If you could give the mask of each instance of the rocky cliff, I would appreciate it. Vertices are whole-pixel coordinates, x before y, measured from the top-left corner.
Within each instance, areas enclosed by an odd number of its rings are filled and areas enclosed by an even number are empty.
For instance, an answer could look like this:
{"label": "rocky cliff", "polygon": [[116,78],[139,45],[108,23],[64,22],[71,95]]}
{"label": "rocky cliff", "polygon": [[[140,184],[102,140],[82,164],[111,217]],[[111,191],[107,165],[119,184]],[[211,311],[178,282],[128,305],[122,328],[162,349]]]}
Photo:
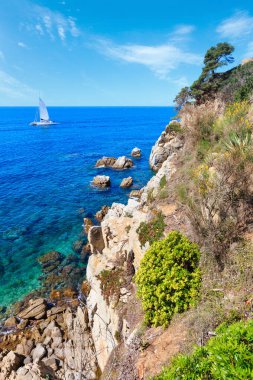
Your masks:
{"label": "rocky cliff", "polygon": [[[91,287],[87,303],[91,332],[97,356],[98,364],[103,373],[108,362],[114,355],[118,346],[127,351],[138,335],[138,327],[142,324],[143,316],[136,294],[135,285],[132,278],[139,265],[142,258],[150,243],[141,244],[138,232],[138,228],[142,222],[149,222],[153,218],[157,211],[150,207],[149,202],[150,197],[156,198],[161,190],[161,180],[169,182],[172,174],[176,170],[174,163],[177,153],[183,146],[183,140],[178,137],[176,133],[167,128],[162,134],[154,146],[150,156],[150,164],[157,172],[140,192],[138,198],[130,198],[126,205],[114,203],[102,221],[100,227],[92,227],[89,232],[89,240],[93,254],[89,258],[87,270],[87,279]],[[129,372],[117,378],[134,379],[136,375]],[[109,371],[105,378],[112,378]],[[107,367],[114,367],[111,363]],[[131,368],[134,373],[137,369]],[[168,212],[174,212],[173,208]]]}

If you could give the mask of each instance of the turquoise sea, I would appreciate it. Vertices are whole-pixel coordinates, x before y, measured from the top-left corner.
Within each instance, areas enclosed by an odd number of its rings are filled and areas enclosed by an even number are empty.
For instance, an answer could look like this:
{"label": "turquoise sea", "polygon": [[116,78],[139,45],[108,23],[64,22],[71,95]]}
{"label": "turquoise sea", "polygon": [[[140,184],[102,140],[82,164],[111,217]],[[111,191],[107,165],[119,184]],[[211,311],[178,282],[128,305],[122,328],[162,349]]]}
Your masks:
{"label": "turquoise sea", "polygon": [[[130,175],[134,178],[134,188],[142,188],[153,174],[149,168],[148,159],[152,146],[174,113],[173,109],[168,107],[50,107],[49,111],[51,118],[61,123],[47,128],[29,126],[29,122],[34,119],[35,107],[0,107],[0,306],[7,306],[20,299],[29,292],[40,286],[41,270],[36,258],[51,250],[57,250],[66,255],[73,253],[72,244],[78,239],[82,229],[83,217],[91,217],[104,204],[110,205],[114,202],[126,202],[129,189],[122,189],[118,186],[123,178]],[[114,171],[110,169],[94,169],[95,161],[104,155],[117,157],[123,155],[130,156],[131,149],[136,146],[142,149],[142,158],[134,160],[135,164],[133,168],[126,171]],[[90,183],[94,175],[106,173],[111,176],[112,187],[103,191],[91,187]]]}

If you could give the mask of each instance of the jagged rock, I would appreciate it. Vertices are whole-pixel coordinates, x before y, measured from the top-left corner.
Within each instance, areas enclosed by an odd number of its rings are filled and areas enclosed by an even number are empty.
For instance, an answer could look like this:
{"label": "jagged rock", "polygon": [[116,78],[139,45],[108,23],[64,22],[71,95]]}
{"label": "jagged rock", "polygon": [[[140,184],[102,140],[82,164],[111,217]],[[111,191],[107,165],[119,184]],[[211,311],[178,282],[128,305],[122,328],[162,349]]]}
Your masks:
{"label": "jagged rock", "polygon": [[59,360],[53,357],[49,357],[51,358],[44,358],[43,361],[44,362],[46,366],[51,368],[55,371],[57,371],[59,368],[59,362],[60,364]]}
{"label": "jagged rock", "polygon": [[4,326],[8,328],[11,328],[16,326],[18,322],[17,321],[16,317],[12,316],[13,317],[10,317],[5,321]]}
{"label": "jagged rock", "polygon": [[141,155],[141,149],[140,149],[136,147],[132,150],[131,155],[131,156],[136,157],[140,157]]}
{"label": "jagged rock", "polygon": [[162,133],[157,141],[153,147],[150,155],[149,162],[151,167],[154,171],[158,171],[161,167],[164,161],[175,152],[182,147],[184,142],[180,136],[177,136],[176,132],[170,131],[170,125],[175,123],[177,121],[173,121],[169,123],[169,124],[166,128],[166,130]]}
{"label": "jagged rock", "polygon": [[138,200],[141,196],[142,192],[142,190],[132,190],[129,195],[130,198],[138,198]]}
{"label": "jagged rock", "polygon": [[130,175],[129,177],[123,179],[120,185],[120,187],[125,188],[131,187],[133,183],[133,179]]}
{"label": "jagged rock", "polygon": [[104,157],[106,156],[103,157],[97,161],[96,165],[94,166],[99,167],[112,167],[116,161],[116,158],[112,157]]}
{"label": "jagged rock", "polygon": [[23,363],[25,357],[24,356],[19,354],[12,351],[11,351],[5,356],[4,356],[1,362],[0,369],[0,380],[5,380],[9,379],[10,375],[12,371],[16,371]]}
{"label": "jagged rock", "polygon": [[102,221],[109,210],[109,206],[105,206],[107,205],[103,206],[102,206],[101,210],[98,211],[95,215],[96,219],[100,222]]}
{"label": "jagged rock", "polygon": [[101,188],[105,188],[110,186],[111,182],[110,181],[110,177],[108,176],[102,175],[100,176],[96,176],[94,177],[92,182],[93,186],[99,187]]}
{"label": "jagged rock", "polygon": [[85,218],[83,219],[84,223],[84,231],[87,235],[88,233],[88,232],[91,226],[92,227],[94,225],[91,219],[89,218]]}
{"label": "jagged rock", "polygon": [[120,156],[122,157],[119,157],[116,161],[113,166],[114,169],[124,169],[131,168],[133,165],[133,161],[125,156]]}
{"label": "jagged rock", "polygon": [[16,353],[26,356],[30,355],[31,352],[34,347],[34,344],[32,340],[30,339],[27,340],[25,337],[21,342],[22,343],[18,344],[15,351],[16,351]]}
{"label": "jagged rock", "polygon": [[38,299],[29,301],[30,305],[30,306],[23,310],[19,313],[19,317],[23,319],[34,319],[32,318],[39,319],[44,318],[46,314],[47,306],[45,299],[41,298]]}
{"label": "jagged rock", "polygon": [[45,346],[40,343],[38,344],[37,344],[35,348],[32,352],[32,355],[33,361],[39,361],[46,356],[47,352]]}
{"label": "jagged rock", "polygon": [[46,366],[44,362],[40,361],[41,362],[27,364],[23,367],[19,368],[17,372],[17,377],[16,375],[15,380],[35,380],[50,379],[55,380],[56,378],[55,373],[54,375],[54,370],[48,366]]}
{"label": "jagged rock", "polygon": [[102,230],[100,226],[94,226],[90,228],[88,235],[88,240],[90,244],[92,253],[102,253],[103,248],[104,250],[105,245],[102,233]]}

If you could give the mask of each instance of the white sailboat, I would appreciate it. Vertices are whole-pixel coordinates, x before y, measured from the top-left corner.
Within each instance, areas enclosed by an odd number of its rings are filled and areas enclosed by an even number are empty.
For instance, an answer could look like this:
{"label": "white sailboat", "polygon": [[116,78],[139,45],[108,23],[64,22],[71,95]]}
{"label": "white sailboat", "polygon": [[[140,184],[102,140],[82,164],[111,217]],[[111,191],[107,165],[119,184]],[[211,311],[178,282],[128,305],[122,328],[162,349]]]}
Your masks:
{"label": "white sailboat", "polygon": [[34,121],[30,123],[30,125],[37,126],[42,126],[55,125],[60,123],[55,122],[50,120],[47,108],[45,104],[41,98],[39,98],[39,121],[37,121],[37,117],[36,116]]}

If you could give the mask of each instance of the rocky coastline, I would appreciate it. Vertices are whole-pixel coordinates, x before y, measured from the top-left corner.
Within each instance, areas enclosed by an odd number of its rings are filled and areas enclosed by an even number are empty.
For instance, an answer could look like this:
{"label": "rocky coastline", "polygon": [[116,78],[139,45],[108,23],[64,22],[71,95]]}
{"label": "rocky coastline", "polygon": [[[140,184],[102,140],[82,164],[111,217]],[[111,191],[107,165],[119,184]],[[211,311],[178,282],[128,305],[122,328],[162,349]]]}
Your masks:
{"label": "rocky coastline", "polygon": [[[136,364],[141,352],[141,341],[139,332],[143,317],[139,301],[136,296],[136,290],[133,277],[149,244],[141,244],[138,229],[141,222],[146,222],[152,219],[157,211],[150,207],[148,198],[157,196],[162,177],[168,182],[175,169],[174,162],[178,152],[183,148],[184,142],[177,134],[167,127],[152,149],[150,157],[150,166],[156,173],[142,190],[132,190],[127,205],[115,203],[110,207],[105,206],[95,215],[100,225],[94,225],[89,219],[85,220],[84,229],[88,240],[88,244],[81,240],[75,243],[76,256],[64,258],[59,252],[51,251],[39,259],[43,272],[41,289],[32,293],[12,309],[12,314],[6,321],[0,333],[0,379],[41,379],[45,378],[56,379],[111,379],[110,374],[111,369],[117,372],[117,379],[142,379],[141,367]],[[109,167],[120,170],[132,167],[134,162],[123,155],[117,159],[113,157],[104,157],[96,163],[96,167]],[[168,217],[175,214],[175,208],[164,208],[162,204],[157,206]],[[133,148],[131,157],[139,159],[141,152],[139,148]],[[124,186],[131,187],[132,179],[127,177]],[[83,281],[83,272],[87,262],[86,272],[87,280]],[[123,355],[127,362],[117,359]]]}

